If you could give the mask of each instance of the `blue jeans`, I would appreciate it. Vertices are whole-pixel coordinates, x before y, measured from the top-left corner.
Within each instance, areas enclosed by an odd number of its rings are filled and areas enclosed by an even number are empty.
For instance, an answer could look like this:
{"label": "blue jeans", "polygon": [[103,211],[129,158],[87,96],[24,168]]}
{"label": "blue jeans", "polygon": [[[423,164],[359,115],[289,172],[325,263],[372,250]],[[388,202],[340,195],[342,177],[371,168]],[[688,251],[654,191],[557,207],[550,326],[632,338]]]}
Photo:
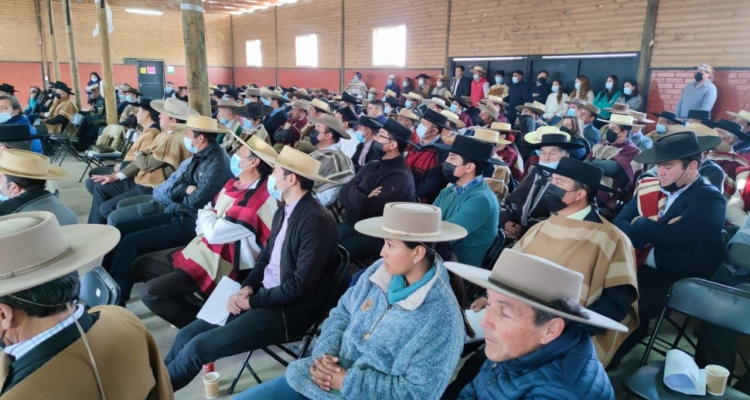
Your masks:
{"label": "blue jeans", "polygon": [[275,400],[279,399],[290,400],[308,400],[308,398],[300,394],[290,387],[284,375],[279,377],[248,389],[235,396],[232,400]]}

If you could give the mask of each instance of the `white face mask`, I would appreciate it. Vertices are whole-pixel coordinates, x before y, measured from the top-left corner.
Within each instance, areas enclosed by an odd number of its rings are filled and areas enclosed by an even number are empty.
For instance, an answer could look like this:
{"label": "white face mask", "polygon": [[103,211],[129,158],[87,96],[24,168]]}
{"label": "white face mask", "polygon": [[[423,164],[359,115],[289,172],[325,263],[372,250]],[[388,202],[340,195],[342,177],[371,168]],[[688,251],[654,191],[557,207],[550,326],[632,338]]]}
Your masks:
{"label": "white face mask", "polygon": [[424,83],[424,79],[419,79],[419,85],[423,85]]}
{"label": "white face mask", "polygon": [[438,81],[436,84],[437,87],[439,88],[443,86],[443,82],[442,81]]}
{"label": "white face mask", "polygon": [[7,113],[0,113],[0,124],[4,123],[11,119],[12,117],[11,113]]}

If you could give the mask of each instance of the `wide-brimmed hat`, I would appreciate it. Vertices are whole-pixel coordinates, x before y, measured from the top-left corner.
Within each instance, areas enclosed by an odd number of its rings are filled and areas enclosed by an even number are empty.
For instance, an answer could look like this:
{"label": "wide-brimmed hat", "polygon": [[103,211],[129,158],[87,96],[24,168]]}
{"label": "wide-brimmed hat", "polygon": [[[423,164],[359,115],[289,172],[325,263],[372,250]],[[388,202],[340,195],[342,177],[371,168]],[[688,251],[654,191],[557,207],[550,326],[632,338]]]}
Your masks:
{"label": "wide-brimmed hat", "polygon": [[333,113],[331,109],[329,104],[325,101],[321,100],[317,98],[313,98],[307,103],[311,106],[319,110],[324,113],[331,115],[333,115]]}
{"label": "wide-brimmed hat", "polygon": [[446,81],[447,79],[446,75],[440,74],[436,76],[436,80]]}
{"label": "wide-brimmed hat", "polygon": [[694,68],[701,69],[707,71],[711,74],[715,73],[713,68],[710,64],[706,63],[703,63],[699,65],[694,66],[696,67]]}
{"label": "wide-brimmed hat", "polygon": [[613,114],[628,115],[629,115],[630,109],[628,105],[624,103],[616,103],[611,106],[612,107],[604,108],[604,110]]}
{"label": "wide-brimmed hat", "polygon": [[589,103],[586,101],[579,98],[573,98],[573,99],[566,101],[564,101],[564,103],[569,105],[571,104],[575,104],[582,107]]}
{"label": "wide-brimmed hat", "polygon": [[629,126],[631,127],[635,125],[635,118],[629,115],[611,114],[610,118],[609,120],[603,119],[597,119],[598,121],[608,123],[612,123],[620,125]]}
{"label": "wide-brimmed hat", "polygon": [[386,98],[396,98],[397,96],[396,92],[390,89],[389,89],[385,91],[384,94]]}
{"label": "wide-brimmed hat", "polygon": [[520,105],[515,108],[519,112],[523,110],[523,109],[527,109],[532,111],[538,114],[544,114],[545,112],[545,105],[537,101],[533,101],[535,102],[525,103],[524,105]]}
{"label": "wide-brimmed hat", "polygon": [[463,98],[463,96],[461,96],[451,97],[451,101],[455,101],[465,109],[469,109],[473,107],[471,101],[468,101]]}
{"label": "wide-brimmed hat", "polygon": [[43,180],[61,180],[68,178],[68,173],[66,170],[51,164],[48,157],[34,152],[17,149],[6,149],[0,156],[0,174],[30,179]]}
{"label": "wide-brimmed hat", "polygon": [[423,101],[424,99],[424,97],[418,93],[413,91],[412,92],[406,93],[402,93],[401,95],[409,99],[411,99],[417,101]]}
{"label": "wide-brimmed hat", "polygon": [[415,114],[415,113],[410,110],[406,108],[402,108],[398,113],[397,115],[411,120],[416,122],[420,120],[421,118]]}
{"label": "wide-brimmed hat", "polygon": [[652,120],[647,119],[647,114],[645,113],[632,110],[628,110],[628,115],[632,116],[636,122],[644,124],[649,124],[657,122]]}
{"label": "wide-brimmed hat", "polygon": [[347,132],[342,122],[332,115],[323,113],[319,118],[312,117],[308,117],[308,121],[313,124],[320,124],[324,125],[337,132],[342,138],[346,139],[350,139],[351,137]]}
{"label": "wide-brimmed hat", "polygon": [[571,157],[562,157],[555,168],[551,168],[540,164],[536,166],[543,170],[555,174],[565,176],[578,182],[592,187],[598,190],[613,193],[617,191],[609,186],[600,183],[604,177],[604,173],[602,169],[596,166],[584,162]]}
{"label": "wide-brimmed hat", "polygon": [[310,103],[307,102],[303,100],[296,100],[292,102],[292,106],[305,111],[308,111],[310,107]]}
{"label": "wide-brimmed hat", "polygon": [[544,135],[551,134],[560,134],[565,136],[566,141],[569,141],[570,137],[568,133],[561,131],[559,127],[553,126],[539,126],[536,131],[529,132],[524,135],[524,141],[530,144],[537,144],[541,142]]}
{"label": "wide-brimmed hat", "polygon": [[583,286],[583,275],[579,272],[566,268],[546,259],[506,248],[500,255],[491,271],[480,268],[454,262],[448,262],[444,264],[447,269],[466,280],[486,289],[520,301],[532,307],[571,321],[615,331],[628,332],[627,327],[609,318],[587,309],[583,309],[583,317],[576,316],[559,310],[552,306],[553,302],[563,299],[573,302],[578,303]]}
{"label": "wide-brimmed hat", "polygon": [[410,140],[412,135],[412,130],[406,127],[398,122],[392,118],[388,118],[381,128],[395,136],[397,140],[411,145],[416,148],[421,148],[421,146],[415,143]]}
{"label": "wide-brimmed hat", "polygon": [[379,90],[374,87],[370,87],[368,90],[368,93],[377,94],[380,92]]}
{"label": "wide-brimmed hat", "polygon": [[272,165],[275,160],[279,155],[274,149],[274,148],[256,135],[250,136],[245,142],[233,132],[231,132],[231,135],[244,146],[249,148],[253,154],[259,158],[267,164]]}
{"label": "wide-brimmed hat", "polygon": [[441,129],[446,128],[446,123],[448,122],[448,118],[444,115],[431,109],[427,108],[422,115],[422,119],[430,122],[434,125]]}
{"label": "wide-brimmed hat", "polygon": [[499,165],[507,165],[501,160],[492,157],[494,148],[493,144],[468,136],[458,135],[448,150],[450,152],[459,155],[472,162],[489,163]]}
{"label": "wide-brimmed hat", "polygon": [[511,124],[506,122],[501,122],[497,121],[499,122],[493,122],[490,127],[490,129],[498,131],[502,133],[517,133],[521,131],[514,129],[513,129]]}
{"label": "wide-brimmed hat", "polygon": [[408,242],[420,242],[427,243],[450,242],[464,238],[468,235],[466,229],[456,224],[448,222],[442,220],[442,212],[440,208],[432,205],[406,202],[392,202],[385,205],[382,216],[367,219],[357,222],[353,228],[364,235],[378,238],[398,240]]}
{"label": "wide-brimmed hat", "polygon": [[0,124],[0,143],[6,143],[22,141],[27,141],[40,138],[40,136],[34,135],[31,132],[31,130],[28,124]]}
{"label": "wide-brimmed hat", "polygon": [[[465,127],[465,122],[461,121],[457,114],[447,110],[443,110],[439,113],[444,116],[451,122],[455,125],[456,129],[460,129]],[[448,129],[448,126],[443,127]]]}
{"label": "wide-brimmed hat", "polygon": [[376,118],[374,118],[364,115],[363,115],[359,117],[357,124],[358,125],[372,128],[379,129],[383,127],[383,124],[379,122]]}
{"label": "wide-brimmed hat", "polygon": [[161,114],[163,114],[176,119],[186,121],[191,116],[197,116],[201,115],[197,111],[190,109],[189,105],[185,102],[171,97],[165,100],[153,100],[150,104],[153,109]]}
{"label": "wide-brimmed hat", "polygon": [[249,88],[245,90],[245,96],[248,97],[260,97],[260,89],[256,88]]}
{"label": "wide-brimmed hat", "polygon": [[660,117],[664,118],[676,123],[681,123],[681,122],[678,117],[674,113],[666,111],[663,111],[659,113],[653,113],[651,114],[657,117],[657,118]]}
{"label": "wide-brimmed hat", "polygon": [[136,107],[144,109],[150,112],[154,112],[159,113],[159,111],[155,110],[151,104],[153,100],[148,98],[142,97],[141,96],[137,102],[129,103],[132,105]]}
{"label": "wide-brimmed hat", "polygon": [[140,96],[142,95],[142,93],[138,91],[139,90],[126,83],[125,83],[118,87],[118,90],[122,93],[133,93]]}
{"label": "wide-brimmed hat", "polygon": [[[722,119],[717,121],[704,121],[705,125],[713,129],[718,128],[733,134],[739,138],[744,141],[750,140],[750,134],[746,133],[742,131],[742,126],[732,121]],[[690,124],[691,127],[696,124]]]}
{"label": "wide-brimmed hat", "polygon": [[344,121],[349,122],[350,125],[354,125],[359,124],[359,121],[355,113],[349,107],[345,107],[343,108],[339,108],[335,111],[341,114],[344,120]]}
{"label": "wide-brimmed hat", "polygon": [[88,89],[92,91],[95,90],[99,90],[99,88],[100,88],[98,83],[94,83],[96,84],[93,84],[89,86],[88,85]]}
{"label": "wide-brimmed hat", "polygon": [[[686,126],[680,125],[671,125],[667,126],[667,134],[671,134],[683,132],[694,132],[697,137],[709,137],[722,138],[717,131],[713,129],[717,124],[706,125],[697,123],[691,123]],[[712,149],[722,152],[732,152],[732,147],[722,140]]]}
{"label": "wide-brimmed hat", "polygon": [[703,121],[711,119],[710,118],[710,112],[705,110],[689,110],[687,116],[679,118],[686,119],[695,119]]}
{"label": "wide-brimmed hat", "polygon": [[4,83],[0,84],[0,91],[2,91],[8,93],[14,93],[18,92],[13,85],[7,84],[8,83]]}
{"label": "wide-brimmed hat", "polygon": [[291,95],[296,97],[299,99],[303,99],[309,101],[312,99],[312,98],[306,89],[302,88],[294,91],[293,91]]}
{"label": "wide-brimmed hat", "polygon": [[421,78],[426,79],[430,79],[430,76],[426,75],[425,73],[422,73],[418,74],[415,78],[415,79],[419,79]]}
{"label": "wide-brimmed hat", "polygon": [[433,98],[423,100],[423,104],[427,105],[430,104],[435,104],[441,108],[445,110],[450,109],[450,105],[446,104],[446,102],[444,99],[437,97],[431,97]]}
{"label": "wide-brimmed hat", "polygon": [[476,71],[481,72],[486,74],[486,70],[482,67],[477,65],[478,66],[474,66],[471,70],[472,72]]}
{"label": "wide-brimmed hat", "polygon": [[541,149],[542,147],[553,146],[561,148],[565,150],[570,150],[583,149],[586,147],[584,144],[576,142],[570,142],[568,134],[564,132],[560,131],[557,133],[550,133],[542,134],[539,142],[526,144],[526,147],[534,149]]}
{"label": "wide-brimmed hat", "polygon": [[262,98],[263,97],[269,97],[278,101],[282,103],[286,103],[290,101],[289,99],[285,98],[282,92],[281,91],[265,89],[261,89],[260,93]]}
{"label": "wide-brimmed hat", "polygon": [[223,94],[235,100],[235,101],[239,99],[239,93],[234,87],[228,86],[223,92]]}
{"label": "wide-brimmed hat", "polygon": [[351,104],[357,104],[361,103],[361,100],[353,96],[347,92],[343,92],[341,96],[341,101]]}
{"label": "wide-brimmed hat", "polygon": [[653,147],[642,152],[633,159],[642,164],[655,164],[684,158],[699,154],[717,147],[722,140],[720,137],[707,136],[699,137],[692,131],[664,135],[653,142]]}
{"label": "wide-brimmed hat", "polygon": [[398,107],[399,103],[397,99],[393,97],[385,97],[384,102],[384,103],[388,104],[393,108],[394,108]]}
{"label": "wide-brimmed hat", "polygon": [[336,183],[318,174],[322,163],[309,155],[290,146],[284,146],[278,157],[271,163],[272,165],[279,166],[284,169],[314,181],[326,183]]}
{"label": "wide-brimmed hat", "polygon": [[727,114],[735,118],[737,118],[741,119],[750,123],[750,112],[745,110],[739,110],[741,111],[734,113],[736,112],[727,111]]}
{"label": "wide-brimmed hat", "polygon": [[251,102],[242,107],[235,110],[235,115],[248,119],[255,119],[264,117],[270,114],[273,110],[273,108],[262,104],[257,102]]}
{"label": "wide-brimmed hat", "polygon": [[[69,95],[75,95],[75,94],[72,89],[65,82],[59,81],[54,84],[53,88],[61,90],[65,92]],[[133,92],[139,95],[141,94],[137,92],[136,92]]]}
{"label": "wide-brimmed hat", "polygon": [[507,107],[509,104],[504,101],[501,97],[492,95],[479,101],[483,104],[494,103],[502,105],[503,107]]}
{"label": "wide-brimmed hat", "polygon": [[483,111],[487,113],[492,119],[493,121],[498,122],[499,122],[499,117],[498,119],[499,114],[497,110],[494,108],[488,105],[484,105],[484,106],[480,108],[480,113]]}
{"label": "wide-brimmed hat", "polygon": [[94,265],[105,254],[117,245],[121,234],[117,229],[107,225],[87,224],[60,226],[54,214],[44,211],[36,211],[13,214],[0,217],[0,251],[3,256],[3,261],[0,265],[0,296],[4,296],[32,288],[62,277],[79,270],[83,272]]}
{"label": "wide-brimmed hat", "polygon": [[223,126],[219,126],[218,121],[214,118],[207,117],[199,115],[197,116],[192,116],[192,115],[188,117],[186,124],[184,124],[184,127],[198,132],[212,134],[225,134],[231,131]]}
{"label": "wide-brimmed hat", "polygon": [[496,145],[503,144],[507,145],[513,142],[504,139],[500,139],[500,135],[498,131],[482,128],[478,128],[474,130],[473,138]]}
{"label": "wide-brimmed hat", "polygon": [[218,100],[217,104],[212,106],[212,109],[225,108],[233,110],[236,110],[240,108],[243,108],[243,106],[238,105],[236,101],[234,100],[227,100],[221,99],[219,100]]}

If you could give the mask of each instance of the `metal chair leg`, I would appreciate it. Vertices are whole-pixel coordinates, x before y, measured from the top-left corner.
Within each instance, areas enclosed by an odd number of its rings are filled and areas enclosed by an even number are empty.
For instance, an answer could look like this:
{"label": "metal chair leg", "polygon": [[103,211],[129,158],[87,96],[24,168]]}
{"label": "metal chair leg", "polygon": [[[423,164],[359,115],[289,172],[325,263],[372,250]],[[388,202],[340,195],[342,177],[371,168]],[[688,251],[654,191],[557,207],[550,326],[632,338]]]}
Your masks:
{"label": "metal chair leg", "polygon": [[[244,360],[242,365],[238,371],[228,390],[227,389],[227,394],[233,394],[235,387],[239,380],[246,366],[248,366],[249,361],[252,355],[253,351],[249,351]],[[255,377],[255,373],[251,368],[250,370],[254,377]]]}

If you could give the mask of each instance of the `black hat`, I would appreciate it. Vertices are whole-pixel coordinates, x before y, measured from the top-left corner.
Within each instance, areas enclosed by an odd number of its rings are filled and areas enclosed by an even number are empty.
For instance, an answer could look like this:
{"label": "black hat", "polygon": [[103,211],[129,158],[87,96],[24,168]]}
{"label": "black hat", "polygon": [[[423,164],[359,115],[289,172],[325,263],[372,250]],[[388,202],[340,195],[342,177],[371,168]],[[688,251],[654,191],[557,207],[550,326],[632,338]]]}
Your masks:
{"label": "black hat", "polygon": [[41,138],[40,136],[32,135],[29,125],[25,124],[0,124],[0,143],[8,142],[27,141],[36,138]]}
{"label": "black hat", "polygon": [[[472,162],[490,163],[500,165],[508,165],[501,160],[493,157],[493,144],[468,136],[458,135],[455,139],[452,145],[449,149],[450,152],[459,155]],[[442,148],[439,145],[435,145],[435,147]]]}
{"label": "black hat", "polygon": [[742,131],[742,126],[732,121],[723,119],[716,121],[704,121],[704,125],[705,125],[713,129],[719,128],[735,135],[744,141],[750,140],[750,135]]}
{"label": "black hat", "polygon": [[382,128],[384,126],[375,118],[374,118],[366,116],[361,116],[357,124],[361,126],[363,126],[378,129]]}
{"label": "black hat", "polygon": [[463,99],[463,96],[457,96],[450,99],[451,102],[454,101],[458,102],[461,106],[468,110],[469,109],[473,108],[472,107],[471,103]]}
{"label": "black hat", "polygon": [[681,123],[681,122],[675,114],[671,112],[665,111],[660,112],[662,113],[653,113],[651,114],[657,117],[661,117],[669,120],[676,123]]}
{"label": "black hat", "polygon": [[556,146],[566,150],[573,150],[582,149],[586,147],[584,144],[569,141],[567,136],[563,134],[555,133],[546,133],[541,136],[541,141],[538,143],[529,144],[525,144],[525,147],[536,149],[540,149],[547,146]]}
{"label": "black hat", "polygon": [[15,86],[6,83],[2,83],[1,85],[0,83],[0,91],[1,91],[8,93],[13,93],[17,92],[14,87]]}
{"label": "black hat", "polygon": [[341,101],[343,101],[350,104],[358,104],[362,101],[347,92],[343,92],[341,96]]}
{"label": "black hat", "polygon": [[428,79],[431,77],[429,76],[424,73],[421,73],[414,78],[416,79],[422,78],[426,79]]}
{"label": "black hat", "polygon": [[266,106],[260,103],[256,102],[252,102],[247,104],[243,107],[238,108],[234,111],[236,115],[241,117],[250,119],[255,118],[259,118],[264,117],[268,115],[273,111],[272,107]]}
{"label": "black hat", "polygon": [[710,113],[709,111],[701,110],[689,110],[687,117],[682,117],[685,118],[690,119],[705,120],[709,120],[710,118]]}
{"label": "black hat", "polygon": [[495,73],[495,75],[498,75],[505,76],[505,71],[503,70],[497,70]]}
{"label": "black hat", "polygon": [[658,139],[653,142],[653,147],[642,152],[635,157],[634,161],[644,164],[655,164],[667,161],[680,159],[703,153],[705,151],[713,149],[721,143],[722,139],[717,136],[697,136],[693,131],[687,131],[666,135]]}
{"label": "black hat", "polygon": [[399,123],[393,118],[388,118],[382,126],[382,128],[395,136],[397,140],[409,144],[418,149],[421,149],[421,146],[411,141],[412,131],[408,128]]}
{"label": "black hat", "polygon": [[567,177],[575,181],[600,190],[612,193],[616,192],[616,190],[601,183],[604,173],[602,169],[591,164],[569,157],[562,157],[555,168],[550,168],[540,164],[536,167],[545,171]]}
{"label": "black hat", "polygon": [[228,87],[224,92],[224,94],[236,100],[240,99],[239,98],[239,94],[237,90],[232,87]]}
{"label": "black hat", "polygon": [[433,110],[429,108],[425,108],[424,113],[423,111],[422,119],[426,120],[436,125],[441,128],[446,129],[446,125],[449,119],[444,115]]}
{"label": "black hat", "polygon": [[334,111],[342,114],[343,118],[345,121],[349,122],[350,125],[357,125],[360,123],[357,117],[353,111],[348,107],[344,107],[342,108],[338,108],[338,109]]}
{"label": "black hat", "polygon": [[151,103],[154,100],[147,98],[141,97],[138,102],[128,103],[130,104],[137,107],[145,109],[150,112],[153,112],[158,114],[159,112],[152,108]]}
{"label": "black hat", "polygon": [[66,83],[61,81],[57,81],[52,88],[61,90],[69,94],[70,95],[75,95],[75,94],[72,90]]}
{"label": "black hat", "polygon": [[178,86],[178,90],[183,90],[187,89],[187,86]]}
{"label": "black hat", "polygon": [[212,91],[212,95],[219,98],[223,97],[224,93],[222,90],[216,89]]}
{"label": "black hat", "polygon": [[398,101],[396,98],[390,97],[386,97],[383,101],[388,104],[395,108],[396,107],[399,105]]}

